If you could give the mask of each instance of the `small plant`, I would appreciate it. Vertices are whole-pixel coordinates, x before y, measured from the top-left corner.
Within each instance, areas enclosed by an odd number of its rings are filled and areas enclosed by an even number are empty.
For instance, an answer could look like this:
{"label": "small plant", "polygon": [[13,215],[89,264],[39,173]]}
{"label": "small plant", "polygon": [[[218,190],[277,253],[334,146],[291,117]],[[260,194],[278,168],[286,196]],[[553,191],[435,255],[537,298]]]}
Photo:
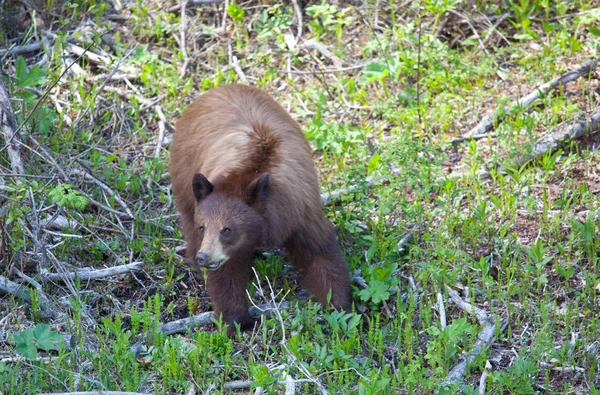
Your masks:
{"label": "small plant", "polygon": [[54,188],[48,194],[52,202],[57,204],[62,207],[64,207],[82,210],[88,205],[89,201],[85,196],[82,196],[81,192],[75,190],[71,184],[60,184]]}
{"label": "small plant", "polygon": [[13,340],[16,346],[16,351],[21,354],[26,358],[30,360],[36,360],[38,355],[38,348],[45,351],[58,350],[58,344],[64,339],[57,331],[51,330],[50,326],[46,324],[40,323],[33,327],[13,334]]}
{"label": "small plant", "polygon": [[358,293],[362,301],[374,303],[374,305],[378,305],[389,299],[392,293],[392,288],[397,286],[399,282],[398,278],[394,275],[397,269],[397,264],[393,264],[389,265],[370,267],[367,270],[368,277],[367,284],[369,285]]}

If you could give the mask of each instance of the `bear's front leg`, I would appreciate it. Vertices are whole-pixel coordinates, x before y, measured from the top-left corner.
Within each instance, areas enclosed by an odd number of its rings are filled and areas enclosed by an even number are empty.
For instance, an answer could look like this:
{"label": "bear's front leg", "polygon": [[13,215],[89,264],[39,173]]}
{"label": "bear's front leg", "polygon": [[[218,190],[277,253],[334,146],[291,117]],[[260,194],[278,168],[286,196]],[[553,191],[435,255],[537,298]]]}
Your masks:
{"label": "bear's front leg", "polygon": [[230,337],[234,337],[236,333],[234,322],[239,323],[241,331],[253,328],[254,320],[249,316],[246,292],[247,284],[251,276],[251,264],[247,261],[239,262],[232,260],[223,263],[219,269],[208,272],[207,281],[207,289],[217,320],[221,313],[223,320],[228,326],[227,333]]}

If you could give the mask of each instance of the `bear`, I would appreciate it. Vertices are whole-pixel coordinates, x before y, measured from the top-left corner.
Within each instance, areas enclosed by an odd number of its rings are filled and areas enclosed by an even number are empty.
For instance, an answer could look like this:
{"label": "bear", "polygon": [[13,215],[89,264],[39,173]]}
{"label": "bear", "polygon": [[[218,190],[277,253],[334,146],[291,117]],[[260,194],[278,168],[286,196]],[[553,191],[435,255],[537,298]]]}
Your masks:
{"label": "bear", "polygon": [[207,268],[206,289],[214,312],[228,327],[228,335],[233,336],[236,332],[234,322],[243,330],[251,329],[255,321],[249,316],[246,289],[252,275],[252,261],[256,250],[282,248],[293,265],[301,270],[302,284],[324,307],[329,301],[334,308],[351,312],[351,277],[346,261],[339,247],[334,226],[326,219],[321,205],[318,178],[310,147],[298,123],[265,91],[251,86],[233,83],[211,89],[201,95],[185,110],[176,124],[170,155],[170,174],[176,209],[179,214],[186,247],[186,262],[196,268]]}

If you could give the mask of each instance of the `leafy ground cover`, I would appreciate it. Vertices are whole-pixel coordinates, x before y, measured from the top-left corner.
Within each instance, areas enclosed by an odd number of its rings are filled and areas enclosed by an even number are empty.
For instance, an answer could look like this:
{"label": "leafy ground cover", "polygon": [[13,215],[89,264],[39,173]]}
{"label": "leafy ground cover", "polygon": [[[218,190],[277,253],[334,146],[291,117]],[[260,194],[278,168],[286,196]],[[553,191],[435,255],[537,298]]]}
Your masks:
{"label": "leafy ground cover", "polygon": [[[8,98],[2,101],[3,147],[0,151],[1,244],[0,270],[0,394],[88,391],[117,391],[147,393],[480,393],[596,393],[600,387],[599,164],[597,121],[581,136],[524,162],[552,133],[592,117],[600,108],[599,75],[594,62],[573,81],[546,92],[530,105],[497,113],[489,133],[462,139],[485,115],[536,91],[537,87],[598,58],[600,10],[596,1],[463,1],[459,0],[292,2],[253,1],[200,4],[170,1],[2,1],[0,54]],[[180,257],[183,244],[168,177],[169,142],[174,123],[189,103],[206,90],[232,81],[253,84],[271,93],[302,126],[314,150],[327,215],[339,230],[339,239],[354,276],[354,315],[321,309],[299,288],[297,274],[276,250],[258,254],[255,280],[247,291],[254,304],[270,303],[275,309],[260,318],[254,331],[229,339],[219,322],[167,335],[162,324],[211,310],[202,273],[193,273]],[[118,274],[98,274],[98,269],[124,270]]]}

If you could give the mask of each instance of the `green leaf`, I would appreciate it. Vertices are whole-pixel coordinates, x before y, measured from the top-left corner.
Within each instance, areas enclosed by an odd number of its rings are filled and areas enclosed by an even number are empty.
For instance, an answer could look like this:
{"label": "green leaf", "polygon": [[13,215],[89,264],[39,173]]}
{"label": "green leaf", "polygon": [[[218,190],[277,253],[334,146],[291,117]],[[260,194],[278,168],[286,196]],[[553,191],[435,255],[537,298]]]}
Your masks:
{"label": "green leaf", "polygon": [[377,169],[380,163],[380,155],[377,153],[375,153],[371,158],[368,164],[368,173],[370,174]]}
{"label": "green leaf", "polygon": [[377,280],[372,280],[369,284],[367,289],[360,290],[359,295],[363,301],[367,301],[371,300],[373,303],[378,304],[385,300],[389,299],[390,295],[388,286],[384,282]]}
{"label": "green leaf", "polygon": [[589,26],[588,29],[589,33],[595,36],[600,36],[600,28],[596,28],[596,27]]}
{"label": "green leaf", "polygon": [[29,328],[25,330],[18,333],[13,334],[13,339],[16,345],[16,351],[21,354],[25,356],[25,358],[32,360],[37,358],[37,350],[34,341],[34,328]]}
{"label": "green leaf", "polygon": [[16,62],[16,71],[17,85],[22,88],[29,86],[33,86],[38,85],[42,83],[46,74],[46,72],[37,65],[33,66],[30,70],[27,70],[27,65],[24,58],[21,55]]}
{"label": "green leaf", "polygon": [[37,324],[33,334],[36,341],[38,347],[46,351],[53,350],[57,349],[55,343],[59,342],[63,339],[57,331],[51,331],[50,325],[44,324]]}

